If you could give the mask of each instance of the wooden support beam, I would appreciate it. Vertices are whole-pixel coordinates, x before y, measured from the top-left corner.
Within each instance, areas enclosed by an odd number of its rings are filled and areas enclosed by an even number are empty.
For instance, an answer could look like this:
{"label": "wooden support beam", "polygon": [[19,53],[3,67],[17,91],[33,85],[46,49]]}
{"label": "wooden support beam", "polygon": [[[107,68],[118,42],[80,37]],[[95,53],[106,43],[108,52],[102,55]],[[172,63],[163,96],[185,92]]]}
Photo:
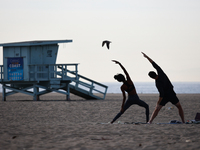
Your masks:
{"label": "wooden support beam", "polygon": [[[22,93],[33,96],[33,92],[22,90],[24,89],[19,89],[7,86],[4,86],[5,89],[8,89],[12,91],[13,92],[9,92],[9,95],[11,95],[17,93]],[[11,94],[11,93],[12,93],[13,94]],[[7,94],[6,95],[7,97]]]}
{"label": "wooden support beam", "polygon": [[3,91],[2,100],[5,101],[6,101],[6,93],[5,84],[3,84],[2,89],[3,87]]}

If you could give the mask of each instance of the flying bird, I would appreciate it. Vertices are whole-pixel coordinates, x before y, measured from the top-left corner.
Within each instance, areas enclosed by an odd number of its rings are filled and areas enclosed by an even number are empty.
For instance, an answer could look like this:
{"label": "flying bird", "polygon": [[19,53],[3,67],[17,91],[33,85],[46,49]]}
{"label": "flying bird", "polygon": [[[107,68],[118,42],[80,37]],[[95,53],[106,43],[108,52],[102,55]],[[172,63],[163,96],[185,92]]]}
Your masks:
{"label": "flying bird", "polygon": [[111,42],[107,40],[106,40],[102,42],[102,48],[106,43],[106,45],[109,50],[109,46]]}

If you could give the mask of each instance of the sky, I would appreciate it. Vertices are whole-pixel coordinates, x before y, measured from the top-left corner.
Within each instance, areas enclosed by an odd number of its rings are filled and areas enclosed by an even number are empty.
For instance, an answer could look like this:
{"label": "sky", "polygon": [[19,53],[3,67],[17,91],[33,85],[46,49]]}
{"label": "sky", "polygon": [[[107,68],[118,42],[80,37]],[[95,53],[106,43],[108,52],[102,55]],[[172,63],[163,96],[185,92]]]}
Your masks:
{"label": "sky", "polygon": [[[113,59],[121,62],[128,72],[134,82],[154,82],[148,76],[148,72],[154,70],[151,64],[143,56],[140,52],[144,52],[160,66],[168,76],[172,82],[200,82],[200,16],[200,0],[107,0],[1,0],[0,13],[0,43],[16,42],[38,40],[55,40],[72,39],[73,43],[60,44],[56,64],[79,63],[78,70],[80,74],[98,82],[116,82],[113,77],[116,73],[124,73],[119,66],[111,61]],[[109,51],[106,47],[102,47],[102,40],[108,40],[112,42]],[[0,65],[3,65],[2,47],[0,47]]]}

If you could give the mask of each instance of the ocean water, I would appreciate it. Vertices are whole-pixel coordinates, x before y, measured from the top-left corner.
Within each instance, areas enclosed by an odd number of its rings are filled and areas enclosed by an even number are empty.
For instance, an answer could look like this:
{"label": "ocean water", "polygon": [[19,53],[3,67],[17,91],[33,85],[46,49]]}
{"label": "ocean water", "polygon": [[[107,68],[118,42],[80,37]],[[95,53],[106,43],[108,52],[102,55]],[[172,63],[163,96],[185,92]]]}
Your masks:
{"label": "ocean water", "polygon": [[[200,82],[173,82],[174,89],[176,93],[189,94],[193,94],[200,93]],[[156,87],[154,82],[135,82],[134,84],[137,92],[138,94],[141,93],[158,93],[158,91]],[[107,94],[108,93],[121,93],[120,87],[121,85],[121,83],[117,82],[105,82],[107,83],[102,83],[108,86]],[[0,83],[0,94],[2,91],[2,86]]]}
{"label": "ocean water", "polygon": [[[193,94],[200,93],[200,82],[175,82],[173,83],[172,83],[174,87],[174,92],[182,94],[180,93]],[[134,83],[137,93],[158,93],[158,91],[155,85],[155,82],[136,82]],[[108,86],[108,90],[107,93],[121,93],[120,87],[121,85],[121,83],[103,83]]]}

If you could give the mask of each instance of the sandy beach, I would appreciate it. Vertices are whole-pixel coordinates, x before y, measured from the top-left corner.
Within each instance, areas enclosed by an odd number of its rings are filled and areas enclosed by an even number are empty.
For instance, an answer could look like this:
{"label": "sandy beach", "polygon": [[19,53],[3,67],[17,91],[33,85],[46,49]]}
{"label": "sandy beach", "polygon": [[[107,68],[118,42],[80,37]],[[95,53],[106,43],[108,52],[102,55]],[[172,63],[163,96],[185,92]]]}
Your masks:
{"label": "sandy beach", "polygon": [[[161,111],[152,124],[124,124],[124,122],[145,122],[145,109],[135,105],[131,106],[116,122],[115,124],[105,124],[110,122],[119,111],[121,106],[122,94],[107,94],[107,95],[105,100],[86,100],[71,94],[71,101],[66,101],[65,96],[61,94],[52,93],[40,97],[41,101],[33,101],[31,96],[29,96],[22,94],[17,94],[7,97],[7,101],[2,101],[2,94],[0,94],[0,149],[5,150],[42,150],[44,149],[59,150],[118,150],[147,149],[154,150],[164,149],[175,150],[179,149],[190,150],[195,150],[200,149],[200,124],[156,124],[159,123],[167,123],[172,120],[181,120],[178,114],[178,110],[169,102]],[[200,112],[200,94],[177,94],[183,108],[185,116],[185,120],[193,120],[197,112]],[[150,116],[154,108],[158,98],[158,94],[139,94],[140,99],[144,100],[149,105],[150,111]]]}

